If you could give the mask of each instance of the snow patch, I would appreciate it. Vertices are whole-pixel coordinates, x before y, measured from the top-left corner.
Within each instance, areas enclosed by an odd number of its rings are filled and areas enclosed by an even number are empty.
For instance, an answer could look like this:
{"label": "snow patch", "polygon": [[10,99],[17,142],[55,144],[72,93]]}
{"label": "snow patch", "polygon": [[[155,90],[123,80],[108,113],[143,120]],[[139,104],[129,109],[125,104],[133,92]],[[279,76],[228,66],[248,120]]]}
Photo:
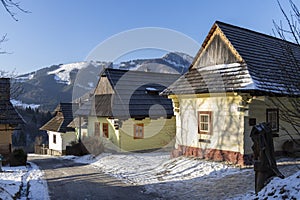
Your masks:
{"label": "snow patch", "polygon": [[14,99],[12,99],[10,100],[14,107],[17,107],[25,109],[29,107],[33,109],[36,109],[40,107],[40,105],[38,104],[31,104],[23,103],[22,101]]}
{"label": "snow patch", "polygon": [[20,199],[24,199],[38,200],[42,199],[45,200],[49,200],[48,187],[46,182],[43,177],[43,172],[33,163],[28,163],[31,165],[26,167],[25,166],[17,167],[2,167],[3,172],[0,172],[0,199],[11,200],[16,199],[17,194],[21,192],[22,187],[26,187],[29,186],[28,196],[22,193]]}
{"label": "snow patch", "polygon": [[62,65],[57,69],[53,71],[48,72],[49,76],[50,74],[54,74],[56,76],[54,77],[57,82],[66,84],[70,85],[71,84],[70,75],[71,71],[75,70],[75,69],[79,70],[85,68],[90,64],[86,62],[78,62],[76,63],[64,64]]}
{"label": "snow patch", "polygon": [[106,173],[122,180],[127,183],[138,185],[145,185],[146,189],[149,193],[153,190],[153,184],[162,183],[171,185],[177,189],[175,190],[181,190],[182,185],[179,183],[184,180],[190,180],[205,176],[216,177],[220,178],[230,174],[239,173],[240,169],[217,162],[211,162],[192,158],[182,157],[171,159],[170,158],[169,152],[156,152],[154,153],[112,154],[104,153],[95,158],[89,155],[82,157],[68,157],[76,162],[84,163],[88,163]]}
{"label": "snow patch", "polygon": [[92,82],[88,82],[88,86],[91,88],[94,88],[94,83]]}
{"label": "snow patch", "polygon": [[[242,169],[219,162],[214,162],[193,158],[181,157],[170,159],[169,152],[155,152],[151,153],[130,153],[119,154],[103,153],[96,157],[89,155],[81,157],[72,156],[64,157],[66,159],[71,159],[76,162],[88,164],[96,168],[105,173],[115,177],[129,184],[138,185],[144,185],[146,194],[158,194],[161,199],[233,199],[237,200],[252,199],[300,199],[299,190],[300,192],[300,171],[293,175],[284,179],[275,178],[256,197],[254,193],[254,183],[252,189],[251,181],[254,181],[254,173],[253,169]],[[237,184],[245,184],[243,185],[235,185]],[[291,168],[291,171],[296,170]]]}
{"label": "snow patch", "polygon": [[31,200],[37,199],[35,200],[41,199],[46,200],[50,200],[50,198],[48,192],[48,186],[46,180],[42,177],[44,177],[44,175],[43,171],[40,170],[38,166],[33,163],[30,163],[31,167],[31,169],[28,173],[28,175],[26,181],[30,186],[29,190],[28,199],[33,199]]}
{"label": "snow patch", "polygon": [[146,90],[147,91],[154,91],[152,92],[157,91],[159,90],[156,88],[151,87],[147,87]]}
{"label": "snow patch", "polygon": [[284,179],[281,179],[277,177],[275,178],[255,196],[254,192],[248,193],[242,196],[239,196],[235,198],[233,198],[234,200],[247,199],[296,199],[300,199],[300,170],[292,175]]}
{"label": "snow patch", "polygon": [[172,65],[175,66],[180,69],[183,68],[184,68],[186,67],[182,64],[180,64],[176,62],[163,58],[163,60]]}
{"label": "snow patch", "polygon": [[32,72],[32,73],[25,75],[18,76],[15,80],[20,83],[22,83],[29,80],[33,79],[36,73],[37,72]]}
{"label": "snow patch", "polygon": [[228,64],[223,64],[208,66],[197,68],[198,72],[203,73],[203,76],[207,75],[206,74],[202,72],[212,72],[217,74],[218,72],[220,75],[224,74],[234,76],[235,78],[243,81],[240,85],[242,90],[253,89],[257,89],[256,86],[257,84],[254,82],[249,73],[248,73],[241,75],[240,74],[241,69],[242,65],[239,63],[232,63]]}

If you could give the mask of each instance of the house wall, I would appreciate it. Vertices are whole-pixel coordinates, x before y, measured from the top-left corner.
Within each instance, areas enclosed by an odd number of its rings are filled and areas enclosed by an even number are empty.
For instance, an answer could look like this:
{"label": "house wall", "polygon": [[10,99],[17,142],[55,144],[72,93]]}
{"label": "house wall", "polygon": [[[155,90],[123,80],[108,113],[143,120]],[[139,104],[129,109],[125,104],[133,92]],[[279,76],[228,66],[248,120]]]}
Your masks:
{"label": "house wall", "polygon": [[12,127],[11,127],[8,125],[0,124],[0,144],[11,144],[12,142],[12,137],[11,137],[13,130],[12,132]]}
{"label": "house wall", "polygon": [[14,131],[10,130],[5,130],[7,129],[11,129],[11,127],[9,127],[9,125],[0,124],[0,154],[1,154],[5,155],[10,153],[11,149],[9,148],[11,148],[12,140],[12,132]]}
{"label": "house wall", "polygon": [[[256,124],[264,122],[266,122],[266,109],[269,108],[277,108],[278,103],[273,104],[274,100],[277,103],[279,98],[281,102],[285,102],[284,105],[292,109],[293,109],[291,105],[288,100],[282,97],[283,98],[267,97],[258,97],[254,99],[253,99],[249,105],[249,110],[245,117],[245,133],[244,137],[245,143],[245,150],[244,150],[246,154],[252,154],[253,151],[252,151],[251,147],[253,143],[252,142],[250,136],[251,130],[253,126],[249,126],[249,118],[255,118],[256,120]],[[275,151],[281,152],[283,151],[282,146],[284,142],[291,139],[289,135],[287,134],[285,130],[287,130],[291,135],[294,139],[300,139],[300,135],[298,135],[290,124],[279,119],[279,137],[274,137],[273,139],[274,147]],[[280,108],[279,110],[279,117],[280,115]]]}
{"label": "house wall", "polygon": [[[88,117],[88,136],[93,137],[95,129],[95,122],[100,122],[100,137],[105,145],[103,147],[120,151],[137,151],[151,149],[156,149],[161,148],[168,145],[174,147],[175,129],[175,117],[168,119],[161,118],[153,120],[148,118],[141,120],[129,119],[121,122],[118,130],[115,129],[114,124],[114,120],[103,117]],[[134,139],[133,134],[134,128],[134,124],[140,124],[144,124],[144,139]],[[103,123],[108,123],[109,131],[109,138],[107,139],[103,137],[103,132],[102,127]]]}
{"label": "house wall", "polygon": [[66,150],[66,146],[70,146],[71,144],[71,142],[73,142],[77,140],[77,136],[75,132],[67,132],[65,133],[61,133],[62,141],[62,150]]}
{"label": "house wall", "polygon": [[[62,140],[61,133],[52,131],[47,131],[49,140],[49,149],[51,149],[59,152],[62,153],[62,142],[63,144]],[[53,138],[55,134],[56,136],[56,143],[53,142]]]}
{"label": "house wall", "polygon": [[118,134],[116,134],[116,131],[113,125],[113,120],[109,119],[105,117],[89,117],[88,120],[88,136],[94,136],[95,128],[95,122],[99,122],[100,124],[100,137],[103,137],[103,133],[102,126],[103,128],[103,123],[108,123],[109,133],[109,138],[113,143],[117,144],[118,142]]}
{"label": "house wall", "polygon": [[[63,133],[51,131],[47,131],[49,139],[49,147],[51,154],[56,155],[60,155],[65,154],[66,146],[68,146],[70,145],[72,141],[76,141],[77,137],[75,132],[69,132]],[[56,143],[54,143],[53,138],[55,134],[56,136]]]}
{"label": "house wall", "polygon": [[[111,150],[115,151],[119,151],[119,147],[118,149],[119,143],[119,131],[115,129],[114,124],[114,119],[109,119],[106,117],[89,117],[88,120],[88,137],[95,137],[95,122],[101,123],[100,124],[100,136],[98,137],[101,142],[101,144],[99,144],[97,143],[95,147],[95,145],[94,143],[92,148],[88,146],[90,145],[86,144],[86,148],[90,149],[90,151],[98,151],[94,149],[97,148],[103,148],[108,151]],[[103,123],[108,123],[108,125],[109,137],[107,138],[103,137]],[[103,145],[102,147],[100,146],[99,145]],[[97,146],[98,145],[98,147],[96,147]]]}
{"label": "house wall", "polygon": [[[175,117],[170,118],[172,119],[168,119],[162,118],[154,119],[146,118],[142,120],[129,119],[125,121],[123,121],[121,126],[119,130],[120,138],[120,145],[119,143],[121,149],[127,151],[138,151],[152,149],[156,149],[169,146],[174,146],[175,130],[176,123],[175,121]],[[144,124],[144,139],[134,139],[134,124]]]}
{"label": "house wall", "polygon": [[[89,136],[88,135],[88,128],[86,127],[82,128],[81,129],[81,138]],[[76,140],[79,140],[79,128],[75,128],[76,132]]]}
{"label": "house wall", "polygon": [[[188,95],[182,95],[173,99],[175,109],[176,121],[176,139],[175,148],[181,151],[192,151],[190,152],[183,152],[183,154],[190,155],[194,155],[202,157],[220,160],[225,160],[221,156],[229,155],[229,160],[233,162],[240,162],[239,159],[245,154],[244,149],[244,113],[240,112],[238,109],[241,97],[233,94],[234,93],[229,93],[225,94],[213,94],[186,96]],[[198,134],[198,111],[212,111],[212,119],[213,123],[212,128],[212,134]],[[211,142],[199,142],[199,139],[209,140]]]}

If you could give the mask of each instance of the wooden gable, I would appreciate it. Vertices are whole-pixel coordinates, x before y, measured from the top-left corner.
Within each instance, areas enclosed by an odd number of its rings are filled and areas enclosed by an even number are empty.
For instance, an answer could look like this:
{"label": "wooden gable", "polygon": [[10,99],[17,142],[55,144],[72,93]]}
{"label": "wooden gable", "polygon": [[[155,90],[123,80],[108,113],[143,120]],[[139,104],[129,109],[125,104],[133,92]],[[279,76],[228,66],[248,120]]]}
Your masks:
{"label": "wooden gable", "polygon": [[114,91],[109,80],[108,80],[107,76],[103,75],[101,75],[94,93],[95,95],[110,94],[114,94]]}
{"label": "wooden gable", "polygon": [[[296,44],[274,37],[268,35],[243,28],[217,21],[212,27],[201,48],[197,54],[188,72],[181,77],[173,84],[163,91],[162,95],[183,94],[196,94],[216,92],[249,92],[262,95],[270,94],[293,96],[300,96],[300,83],[298,66],[300,62],[300,46]],[[219,81],[216,81],[217,77]]]}
{"label": "wooden gable", "polygon": [[226,37],[222,31],[217,24],[214,24],[205,40],[202,45],[202,46],[197,54],[195,59],[192,65],[192,68],[197,68],[205,66],[211,66],[221,64],[240,63],[244,61],[237,51]]}

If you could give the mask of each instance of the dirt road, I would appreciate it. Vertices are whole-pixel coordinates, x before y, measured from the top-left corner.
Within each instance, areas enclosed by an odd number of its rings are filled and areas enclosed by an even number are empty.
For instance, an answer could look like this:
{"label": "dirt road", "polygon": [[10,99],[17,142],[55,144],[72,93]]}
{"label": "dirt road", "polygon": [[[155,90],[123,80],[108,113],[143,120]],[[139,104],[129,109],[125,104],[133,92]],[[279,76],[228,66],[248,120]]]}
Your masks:
{"label": "dirt road", "polygon": [[45,177],[48,184],[49,193],[51,200],[59,200],[61,199],[65,200],[69,199],[76,200],[108,200],[112,199],[129,200],[133,199],[140,200],[155,199],[155,197],[142,193],[143,187],[139,186],[134,186],[123,183],[119,180],[100,172],[96,169],[88,165],[79,164],[69,160],[64,160],[53,157],[37,157],[29,157],[28,160],[38,165],[45,173]]}

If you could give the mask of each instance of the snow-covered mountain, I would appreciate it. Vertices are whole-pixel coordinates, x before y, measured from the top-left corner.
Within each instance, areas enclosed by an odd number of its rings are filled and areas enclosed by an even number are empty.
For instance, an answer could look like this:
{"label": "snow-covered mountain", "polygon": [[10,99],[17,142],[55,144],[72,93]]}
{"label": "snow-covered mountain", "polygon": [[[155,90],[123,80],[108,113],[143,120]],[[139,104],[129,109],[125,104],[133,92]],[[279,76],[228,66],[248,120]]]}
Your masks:
{"label": "snow-covered mountain", "polygon": [[131,61],[122,62],[118,64],[114,64],[114,68],[124,69],[128,70],[132,70],[147,71],[165,73],[178,73],[182,74],[186,72],[191,63],[192,63],[193,59],[192,57],[186,54],[177,52],[172,52],[165,55],[161,58],[145,59],[129,60]]}
{"label": "snow-covered mountain", "polygon": [[109,67],[130,70],[137,70],[167,73],[180,73],[182,74],[186,72],[191,63],[193,58],[186,54],[175,52],[165,54],[162,58],[146,59],[139,59],[127,61],[119,63],[115,63],[96,61],[71,63],[54,65],[29,73],[18,76],[16,80],[18,82],[22,85],[23,91],[16,99],[26,104],[35,104],[40,105],[39,109],[48,110],[53,110],[59,102],[69,102],[93,90],[96,85],[99,78],[98,75],[104,68]]}
{"label": "snow-covered mountain", "polygon": [[77,74],[78,71],[81,70],[91,67],[102,68],[108,65],[107,64],[106,62],[78,62],[76,63],[72,63],[60,65],[60,66],[58,69],[51,71],[46,74],[50,75],[54,75],[54,79],[59,83],[67,84],[68,85],[72,84],[72,76],[73,74]]}

